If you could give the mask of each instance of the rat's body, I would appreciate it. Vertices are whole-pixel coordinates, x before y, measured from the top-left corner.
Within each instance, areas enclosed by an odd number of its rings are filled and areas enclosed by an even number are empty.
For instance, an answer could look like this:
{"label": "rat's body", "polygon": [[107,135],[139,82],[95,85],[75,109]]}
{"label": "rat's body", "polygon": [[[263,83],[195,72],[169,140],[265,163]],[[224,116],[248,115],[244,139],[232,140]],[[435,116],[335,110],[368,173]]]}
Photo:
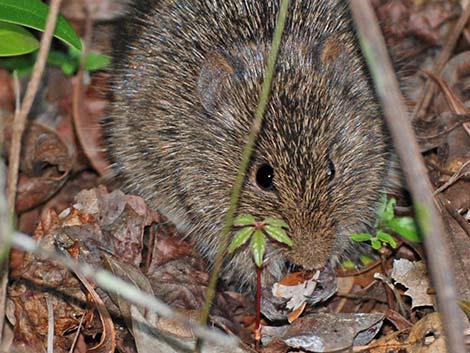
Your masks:
{"label": "rat's body", "polygon": [[[141,1],[122,27],[121,48],[117,49],[112,79],[114,83],[112,108],[106,127],[108,148],[117,172],[130,190],[139,193],[155,208],[163,212],[183,231],[189,234],[209,260],[214,259],[233,183],[239,167],[242,151],[253,120],[280,1],[211,0],[153,1]],[[269,243],[265,267],[276,277],[281,277],[286,261],[310,269],[322,267],[328,260],[358,255],[357,244],[348,239],[350,233],[367,231],[374,224],[376,207],[384,190],[391,157],[388,136],[353,33],[346,4],[341,0],[292,0],[265,117],[242,192],[237,214],[251,214],[261,220],[268,216],[285,219],[295,246],[291,248]],[[253,282],[254,265],[247,246],[228,261],[224,275],[240,284]]]}

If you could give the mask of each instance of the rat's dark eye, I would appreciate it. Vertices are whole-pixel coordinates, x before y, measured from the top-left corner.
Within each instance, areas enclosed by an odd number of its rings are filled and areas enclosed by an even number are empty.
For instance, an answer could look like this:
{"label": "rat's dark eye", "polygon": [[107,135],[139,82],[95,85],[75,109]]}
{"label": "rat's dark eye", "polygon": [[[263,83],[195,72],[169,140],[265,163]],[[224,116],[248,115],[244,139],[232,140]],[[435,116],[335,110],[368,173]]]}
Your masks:
{"label": "rat's dark eye", "polygon": [[330,181],[334,178],[336,172],[334,163],[333,163],[330,158],[328,161],[328,172],[327,174]]}
{"label": "rat's dark eye", "polygon": [[258,169],[256,173],[256,182],[258,186],[267,191],[272,191],[273,189],[273,185],[274,171],[273,169],[270,165],[266,164],[262,164]]}

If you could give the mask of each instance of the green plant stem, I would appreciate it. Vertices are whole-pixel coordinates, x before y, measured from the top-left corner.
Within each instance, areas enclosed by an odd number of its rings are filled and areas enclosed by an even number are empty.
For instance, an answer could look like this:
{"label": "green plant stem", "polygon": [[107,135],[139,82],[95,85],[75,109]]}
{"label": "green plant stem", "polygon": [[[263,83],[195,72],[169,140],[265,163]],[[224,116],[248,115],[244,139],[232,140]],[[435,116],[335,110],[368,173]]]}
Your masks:
{"label": "green plant stem", "polygon": [[215,290],[219,272],[223,263],[236,210],[241,190],[256,140],[262,124],[265,110],[267,105],[276,63],[280,46],[283,30],[286,22],[289,0],[282,0],[272,42],[272,47],[269,55],[264,79],[255,118],[246,144],[244,148],[240,165],[232,190],[229,207],[225,219],[225,223],[218,246],[218,252],[215,259],[206,295],[206,300],[201,315],[200,323],[203,325],[207,324],[210,308],[215,294]]}

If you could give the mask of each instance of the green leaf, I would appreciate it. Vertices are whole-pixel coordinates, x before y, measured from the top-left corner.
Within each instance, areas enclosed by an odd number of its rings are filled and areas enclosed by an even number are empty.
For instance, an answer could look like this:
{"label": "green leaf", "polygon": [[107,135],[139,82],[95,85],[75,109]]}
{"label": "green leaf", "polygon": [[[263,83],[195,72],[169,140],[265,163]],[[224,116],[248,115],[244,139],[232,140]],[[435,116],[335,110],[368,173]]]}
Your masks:
{"label": "green leaf", "polygon": [[387,202],[381,217],[380,218],[380,223],[385,223],[385,224],[394,218],[394,206],[396,205],[396,201],[395,198],[392,198]]}
{"label": "green leaf", "polygon": [[234,235],[233,239],[228,248],[228,252],[231,253],[246,242],[252,234],[254,230],[254,227],[245,227],[240,230]]}
{"label": "green leaf", "polygon": [[256,230],[251,240],[251,248],[255,263],[257,267],[261,267],[262,265],[266,246],[266,242],[264,234],[260,230]]}
{"label": "green leaf", "polygon": [[418,230],[415,222],[412,217],[399,217],[395,218],[388,222],[387,227],[394,232],[398,234],[407,240],[413,242],[417,243],[421,242]]}
{"label": "green leaf", "polygon": [[274,218],[270,217],[268,217],[264,219],[263,223],[270,225],[275,227],[284,228],[288,229],[289,227],[287,223],[281,219]]}
{"label": "green leaf", "polygon": [[371,234],[365,233],[354,233],[356,234],[351,234],[350,236],[352,240],[358,242],[362,242],[371,240],[373,236]]}
{"label": "green leaf", "polygon": [[17,25],[4,22],[0,22],[0,56],[15,56],[30,53],[36,50],[39,46],[39,41],[28,31],[22,27]]}
{"label": "green leaf", "polygon": [[[81,52],[75,49],[71,48],[67,54],[57,51],[52,50],[49,54],[48,59],[48,64],[60,67],[63,72],[67,75],[72,75],[77,72],[80,64],[81,56],[80,58]],[[90,72],[102,69],[109,65],[110,61],[110,57],[95,52],[91,52],[86,56],[85,70]]]}
{"label": "green leaf", "polygon": [[366,255],[361,254],[360,256],[359,254],[359,259],[361,263],[365,266],[366,266],[373,262],[374,260],[370,257]]}
{"label": "green leaf", "polygon": [[277,241],[285,244],[291,247],[293,243],[290,237],[289,237],[284,229],[279,227],[270,225],[266,225],[264,228],[267,234]]}
{"label": "green leaf", "polygon": [[380,202],[376,212],[378,217],[378,219],[382,219],[384,214],[387,203],[387,197],[385,194],[381,196]]}
{"label": "green leaf", "polygon": [[31,73],[34,65],[34,60],[31,55],[22,55],[24,56],[19,56],[3,58],[0,58],[0,67],[7,69],[11,71],[16,71],[19,77],[26,75]]}
{"label": "green leaf", "polygon": [[95,52],[91,52],[87,55],[86,59],[85,68],[86,71],[91,72],[104,69],[104,68],[109,67],[111,62],[111,58],[107,55],[101,54]]}
{"label": "green leaf", "polygon": [[[86,58],[85,65],[85,71],[91,72],[103,69],[109,66],[111,62],[111,58],[109,56],[92,51],[88,53]],[[82,52],[72,47],[69,47],[68,52],[70,58],[77,62],[77,70],[81,59]]]}
{"label": "green leaf", "polygon": [[376,238],[385,243],[388,243],[394,250],[397,246],[397,243],[395,239],[389,234],[383,231],[379,230],[377,233]]}
{"label": "green leaf", "polygon": [[382,243],[377,239],[373,238],[375,239],[371,239],[371,244],[373,249],[378,250],[382,247]]}
{"label": "green leaf", "polygon": [[353,261],[350,260],[346,260],[341,262],[341,266],[347,269],[354,269],[355,267],[355,265]]}
{"label": "green leaf", "polygon": [[233,225],[238,227],[242,227],[250,225],[255,225],[256,221],[254,217],[251,215],[239,215],[239,216],[235,218]]}
{"label": "green leaf", "polygon": [[78,70],[79,64],[79,60],[71,57],[63,52],[53,50],[49,52],[47,62],[50,65],[56,66],[60,67],[64,74],[68,75],[72,75]]}
{"label": "green leaf", "polygon": [[[0,21],[8,22],[32,28],[37,30],[44,31],[49,8],[46,4],[38,0],[0,0]],[[74,30],[66,20],[62,16],[58,16],[57,22],[54,36],[71,46],[75,47],[77,49],[81,51],[82,47],[80,39]]]}

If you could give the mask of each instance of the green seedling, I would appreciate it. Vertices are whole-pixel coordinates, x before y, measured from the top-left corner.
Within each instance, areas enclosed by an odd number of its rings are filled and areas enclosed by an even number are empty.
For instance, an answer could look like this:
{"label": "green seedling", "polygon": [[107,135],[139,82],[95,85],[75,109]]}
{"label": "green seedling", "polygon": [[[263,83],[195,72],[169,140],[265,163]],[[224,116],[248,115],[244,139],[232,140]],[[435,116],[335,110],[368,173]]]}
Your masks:
{"label": "green seedling", "polygon": [[286,232],[288,225],[282,220],[269,217],[265,218],[262,222],[258,222],[252,215],[239,215],[234,222],[234,227],[242,228],[236,232],[228,248],[228,252],[232,253],[247,242],[251,237],[251,251],[253,255],[254,261],[257,267],[261,268],[266,247],[266,235],[270,236],[274,240],[285,244],[291,247],[294,244]]}
{"label": "green seedling", "polygon": [[397,241],[388,232],[392,232],[397,234],[407,240],[416,243],[421,242],[416,224],[412,217],[399,217],[395,216],[394,207],[397,201],[393,198],[387,201],[385,196],[377,211],[378,217],[374,228],[375,230],[375,234],[363,233],[350,234],[352,240],[359,242],[369,241],[374,249],[379,250],[383,245],[388,245],[392,248],[397,248]]}

